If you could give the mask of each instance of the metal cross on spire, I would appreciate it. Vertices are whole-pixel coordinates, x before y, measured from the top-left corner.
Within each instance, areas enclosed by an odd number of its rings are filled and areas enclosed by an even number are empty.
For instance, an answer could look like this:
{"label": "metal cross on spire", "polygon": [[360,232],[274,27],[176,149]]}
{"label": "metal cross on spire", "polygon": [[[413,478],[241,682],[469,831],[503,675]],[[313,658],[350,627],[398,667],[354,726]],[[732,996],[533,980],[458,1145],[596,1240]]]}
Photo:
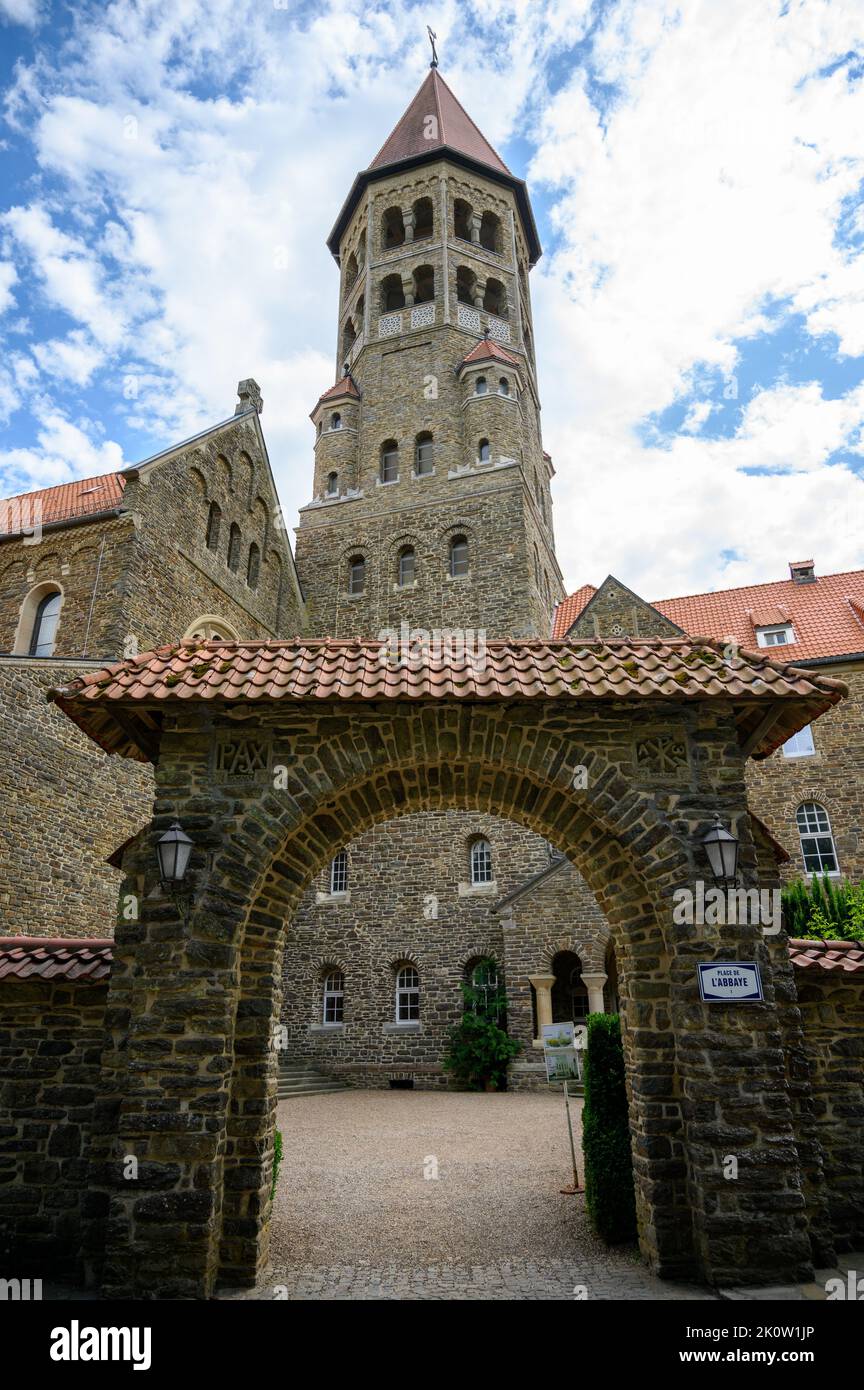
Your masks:
{"label": "metal cross on spire", "polygon": [[433,68],[437,68],[438,64],[438,58],[436,48],[437,35],[432,31],[430,26],[427,25],[427,31],[432,50],[432,59],[430,65]]}

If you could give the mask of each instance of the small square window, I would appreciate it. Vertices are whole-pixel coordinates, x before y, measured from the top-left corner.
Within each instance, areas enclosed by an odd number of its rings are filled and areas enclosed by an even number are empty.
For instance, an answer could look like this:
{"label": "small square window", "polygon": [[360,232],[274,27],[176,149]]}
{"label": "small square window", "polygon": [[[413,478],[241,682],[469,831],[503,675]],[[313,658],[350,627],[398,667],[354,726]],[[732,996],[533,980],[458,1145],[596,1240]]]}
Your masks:
{"label": "small square window", "polygon": [[772,647],[793,644],[795,640],[792,623],[778,626],[757,628],[757,642],[760,647]]}

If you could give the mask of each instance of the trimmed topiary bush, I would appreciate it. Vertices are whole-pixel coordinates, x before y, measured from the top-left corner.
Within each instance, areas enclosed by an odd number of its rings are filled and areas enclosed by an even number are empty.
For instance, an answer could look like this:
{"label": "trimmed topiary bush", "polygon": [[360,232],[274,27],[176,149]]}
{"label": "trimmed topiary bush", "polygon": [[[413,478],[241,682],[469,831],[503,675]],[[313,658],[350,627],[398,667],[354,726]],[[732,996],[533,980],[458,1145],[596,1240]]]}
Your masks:
{"label": "trimmed topiary bush", "polygon": [[619,1016],[598,1013],[590,1015],[587,1022],[587,1045],[584,1073],[584,1101],[582,1131],[587,1211],[597,1233],[608,1245],[636,1239],[637,1230],[628,1109],[625,1084],[624,1060]]}

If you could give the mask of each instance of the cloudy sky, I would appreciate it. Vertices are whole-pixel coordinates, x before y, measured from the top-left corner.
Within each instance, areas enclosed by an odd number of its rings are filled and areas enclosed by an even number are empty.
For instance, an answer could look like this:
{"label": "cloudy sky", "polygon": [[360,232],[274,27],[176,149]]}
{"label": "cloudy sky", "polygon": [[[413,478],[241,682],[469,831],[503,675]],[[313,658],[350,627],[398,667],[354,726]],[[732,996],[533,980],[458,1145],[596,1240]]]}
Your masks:
{"label": "cloudy sky", "polygon": [[568,588],[614,573],[649,598],[786,576],[788,561],[813,557],[822,574],[864,565],[864,9],[859,0],[530,0],[129,0],[112,3],[0,0],[0,72],[5,110],[0,149],[0,467],[5,495],[129,464],[234,412],[237,379],[254,375],[266,400],[263,422],[287,518],[309,498],[312,463],[310,407],[332,381],[338,272],[323,243],[356,171],[368,164],[428,70],[427,21],[438,33],[442,73],[513,171],[528,179],[545,253],[532,275],[545,444],[555,460],[556,528]]}

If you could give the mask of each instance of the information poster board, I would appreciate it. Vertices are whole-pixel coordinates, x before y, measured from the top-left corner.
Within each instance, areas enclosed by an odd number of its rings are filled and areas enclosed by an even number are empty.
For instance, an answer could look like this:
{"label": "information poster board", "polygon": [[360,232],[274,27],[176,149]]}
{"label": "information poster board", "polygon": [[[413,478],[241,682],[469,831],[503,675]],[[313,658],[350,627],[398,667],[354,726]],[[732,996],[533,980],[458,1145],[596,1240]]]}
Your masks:
{"label": "information poster board", "polygon": [[541,1030],[546,1068],[547,1082],[577,1081],[581,1079],[580,1060],[576,1046],[575,1025],[571,1022],[543,1025]]}

